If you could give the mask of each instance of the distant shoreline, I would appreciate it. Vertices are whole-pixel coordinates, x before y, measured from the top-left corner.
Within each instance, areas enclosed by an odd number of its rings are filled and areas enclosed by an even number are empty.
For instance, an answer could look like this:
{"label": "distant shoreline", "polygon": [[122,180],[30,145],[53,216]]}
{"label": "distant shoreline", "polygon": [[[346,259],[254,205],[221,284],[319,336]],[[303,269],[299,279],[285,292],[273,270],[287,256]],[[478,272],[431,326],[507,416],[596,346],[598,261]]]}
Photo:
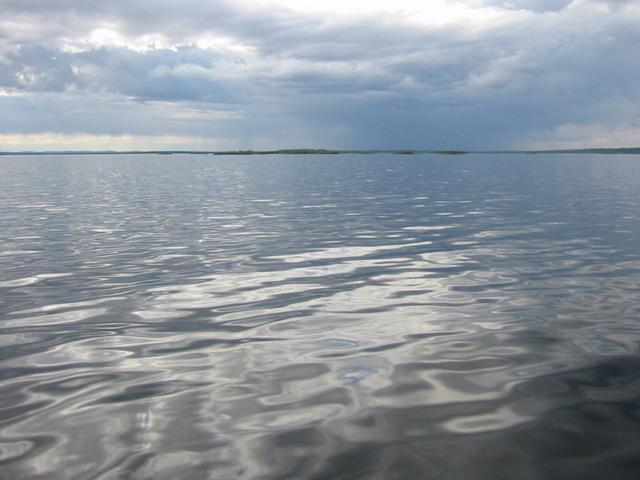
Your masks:
{"label": "distant shoreline", "polygon": [[382,153],[400,155],[436,154],[445,155],[484,154],[640,154],[640,147],[626,147],[622,148],[595,148],[573,149],[529,150],[414,150],[410,149],[378,150],[316,149],[287,149],[265,150],[233,150],[211,151],[185,150],[160,150],[100,151],[10,151],[6,152],[0,151],[0,156],[19,155],[149,155],[153,154],[160,155],[188,154],[199,155],[235,155],[239,156],[258,155],[329,155],[352,154],[378,154]]}

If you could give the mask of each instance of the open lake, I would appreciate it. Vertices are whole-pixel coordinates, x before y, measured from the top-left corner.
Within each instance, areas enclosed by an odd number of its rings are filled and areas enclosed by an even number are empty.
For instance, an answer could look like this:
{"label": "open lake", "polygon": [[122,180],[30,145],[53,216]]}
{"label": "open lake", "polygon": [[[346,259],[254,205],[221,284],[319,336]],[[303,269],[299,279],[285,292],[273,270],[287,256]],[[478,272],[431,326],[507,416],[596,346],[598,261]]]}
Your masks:
{"label": "open lake", "polygon": [[626,155],[378,155],[256,156],[0,156],[0,480],[125,479],[519,479],[634,479],[640,478],[640,156]]}

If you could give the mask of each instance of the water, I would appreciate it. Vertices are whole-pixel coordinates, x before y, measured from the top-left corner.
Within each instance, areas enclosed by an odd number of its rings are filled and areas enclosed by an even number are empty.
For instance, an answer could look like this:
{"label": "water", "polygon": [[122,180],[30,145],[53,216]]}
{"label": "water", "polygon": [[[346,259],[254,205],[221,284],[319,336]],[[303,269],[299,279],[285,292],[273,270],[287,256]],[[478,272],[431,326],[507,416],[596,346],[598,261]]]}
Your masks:
{"label": "water", "polygon": [[363,479],[568,479],[637,479],[640,469],[640,156],[469,155],[465,156],[328,156],[190,156],[0,157],[0,479]]}

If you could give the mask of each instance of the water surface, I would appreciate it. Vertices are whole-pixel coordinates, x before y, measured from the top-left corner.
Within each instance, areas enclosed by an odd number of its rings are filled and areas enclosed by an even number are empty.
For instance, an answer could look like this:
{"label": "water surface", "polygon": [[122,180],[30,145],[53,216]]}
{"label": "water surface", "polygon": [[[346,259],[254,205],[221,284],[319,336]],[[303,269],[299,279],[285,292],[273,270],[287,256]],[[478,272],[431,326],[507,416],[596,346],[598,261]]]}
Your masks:
{"label": "water surface", "polygon": [[358,479],[362,478],[507,479],[635,479],[640,471],[640,157],[587,155],[416,155],[215,157],[214,156],[147,156],[0,157],[0,479]]}

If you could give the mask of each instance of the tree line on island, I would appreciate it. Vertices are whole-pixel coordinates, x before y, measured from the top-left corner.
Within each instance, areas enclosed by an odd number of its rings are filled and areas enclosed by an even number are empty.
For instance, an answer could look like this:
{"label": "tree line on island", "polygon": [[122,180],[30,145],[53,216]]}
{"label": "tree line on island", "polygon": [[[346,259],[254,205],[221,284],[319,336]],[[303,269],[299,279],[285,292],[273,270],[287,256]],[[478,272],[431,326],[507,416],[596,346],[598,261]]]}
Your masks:
{"label": "tree line on island", "polygon": [[640,154],[640,147],[627,147],[623,148],[595,148],[573,149],[527,150],[421,150],[406,149],[384,150],[357,150],[335,149],[309,149],[305,148],[293,149],[259,150],[231,150],[211,151],[189,150],[135,150],[123,151],[107,150],[93,151],[89,150],[55,151],[0,151],[0,155],[100,155],[149,154],[167,155],[180,154],[235,155],[328,155],[351,154],[387,154],[406,155],[425,154],[458,155],[470,153],[499,154],[614,154]]}

